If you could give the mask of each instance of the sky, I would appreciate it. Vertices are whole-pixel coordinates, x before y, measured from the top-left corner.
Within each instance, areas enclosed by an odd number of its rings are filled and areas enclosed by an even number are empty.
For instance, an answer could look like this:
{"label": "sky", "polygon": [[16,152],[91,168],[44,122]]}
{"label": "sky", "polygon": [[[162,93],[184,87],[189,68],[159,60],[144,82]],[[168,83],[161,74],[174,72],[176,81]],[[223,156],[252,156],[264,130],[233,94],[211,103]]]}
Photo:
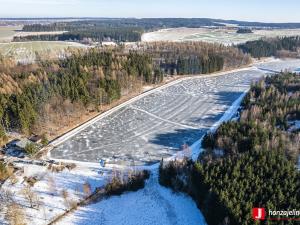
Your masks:
{"label": "sky", "polygon": [[182,18],[186,17],[205,18],[232,19],[250,21],[273,22],[300,22],[300,0],[0,0],[0,17],[91,17],[134,17],[138,18],[159,17],[178,17]]}

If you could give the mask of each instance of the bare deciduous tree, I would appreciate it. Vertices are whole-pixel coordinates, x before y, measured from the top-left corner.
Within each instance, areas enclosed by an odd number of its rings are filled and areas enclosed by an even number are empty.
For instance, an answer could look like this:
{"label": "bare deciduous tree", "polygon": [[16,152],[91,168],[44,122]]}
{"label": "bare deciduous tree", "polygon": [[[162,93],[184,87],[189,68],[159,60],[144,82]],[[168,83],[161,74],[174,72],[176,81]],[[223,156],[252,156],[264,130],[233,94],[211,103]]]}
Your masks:
{"label": "bare deciduous tree", "polygon": [[28,201],[31,208],[35,208],[34,207],[37,203],[37,197],[36,195],[32,190],[30,186],[26,186],[22,191],[22,193],[26,200]]}
{"label": "bare deciduous tree", "polygon": [[25,218],[23,210],[21,206],[16,203],[11,203],[7,206],[6,215],[5,213],[5,218],[9,223],[11,225],[26,225],[25,220]]}

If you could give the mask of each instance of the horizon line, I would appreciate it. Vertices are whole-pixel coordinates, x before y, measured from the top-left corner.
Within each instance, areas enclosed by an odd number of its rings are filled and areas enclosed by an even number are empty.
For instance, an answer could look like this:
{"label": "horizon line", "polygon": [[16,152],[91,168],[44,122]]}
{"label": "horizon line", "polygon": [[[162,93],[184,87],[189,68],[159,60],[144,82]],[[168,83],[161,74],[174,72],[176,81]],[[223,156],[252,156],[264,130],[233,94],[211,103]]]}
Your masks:
{"label": "horizon line", "polygon": [[255,21],[246,20],[232,19],[212,18],[206,17],[100,17],[94,16],[70,16],[66,17],[60,16],[56,17],[58,16],[32,17],[22,17],[24,16],[16,17],[13,16],[9,17],[0,17],[0,20],[35,20],[39,19],[41,20],[60,19],[204,19],[219,20],[237,22],[259,23],[266,24],[300,24],[300,20],[299,22],[275,22]]}

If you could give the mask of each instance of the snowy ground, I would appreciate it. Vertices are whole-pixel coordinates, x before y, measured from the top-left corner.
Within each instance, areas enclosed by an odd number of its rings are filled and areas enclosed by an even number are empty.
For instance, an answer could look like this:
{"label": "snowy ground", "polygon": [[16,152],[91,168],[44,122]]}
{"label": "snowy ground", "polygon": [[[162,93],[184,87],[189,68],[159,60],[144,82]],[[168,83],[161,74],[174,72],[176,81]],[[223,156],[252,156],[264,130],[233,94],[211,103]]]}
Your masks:
{"label": "snowy ground", "polygon": [[137,165],[150,164],[159,161],[162,157],[167,158],[177,153],[184,144],[190,145],[197,141],[214,123],[220,119],[223,114],[241,94],[248,90],[249,86],[252,81],[262,77],[265,72],[276,71],[280,71],[286,68],[292,69],[300,67],[300,60],[276,61],[256,65],[255,67],[219,76],[185,79],[163,88],[151,92],[140,98],[113,111],[90,125],[54,148],[51,153],[51,157],[58,159],[63,159],[87,162],[96,162],[100,159],[104,159],[109,163],[116,164]]}
{"label": "snowy ground", "polygon": [[23,63],[33,63],[36,59],[36,53],[40,54],[40,57],[49,59],[54,58],[61,58],[67,54],[67,48],[75,48],[73,49],[81,48],[85,48],[87,47],[79,43],[72,42],[52,41],[35,41],[31,42],[18,42],[0,43],[0,54],[6,57],[10,57],[18,62]]}
{"label": "snowy ground", "polygon": [[226,45],[243,43],[247,41],[257,40],[263,37],[289,36],[295,36],[300,34],[300,29],[286,29],[264,30],[254,30],[253,33],[244,34],[240,34],[236,33],[236,30],[220,29],[196,28],[172,28],[168,29],[164,29],[157,31],[146,33],[142,35],[142,42],[167,41],[173,41],[177,42],[186,41],[203,41],[213,43],[221,43]]}
{"label": "snowy ground", "polygon": [[16,30],[19,30],[23,28],[20,26],[1,26],[0,24],[0,42],[10,42],[13,38],[13,37],[16,32]]}
{"label": "snowy ground", "polygon": [[184,194],[177,194],[159,185],[157,181],[157,176],[153,175],[147,183],[145,188],[136,192],[127,193],[117,197],[113,197],[95,204],[92,204],[84,208],[80,208],[69,216],[58,222],[57,225],[67,225],[71,224],[84,225],[162,225],[205,225],[206,223],[201,213],[192,199]]}
{"label": "snowy ground", "polygon": [[[69,209],[72,202],[77,202],[85,197],[86,195],[83,190],[83,184],[88,183],[91,187],[91,191],[94,191],[96,187],[102,186],[110,178],[111,171],[104,171],[103,175],[98,174],[99,169],[97,168],[86,166],[83,167],[79,166],[72,171],[65,170],[59,173],[53,173],[46,168],[41,166],[19,164],[19,166],[24,166],[24,174],[22,171],[18,171],[15,177],[16,181],[9,180],[5,182],[1,189],[1,193],[9,192],[12,196],[14,201],[18,203],[22,206],[22,210],[25,216],[24,218],[27,225],[46,225],[57,216],[63,214],[65,210]],[[32,208],[29,200],[24,193],[28,184],[24,181],[24,177],[35,177],[39,180],[29,191],[35,196],[33,197],[35,206]],[[4,204],[0,206],[5,207],[0,209],[0,224],[8,225],[8,222],[4,218],[5,211],[7,210],[6,205],[8,201],[4,200]],[[62,191],[67,191],[68,195],[67,201],[63,198]]]}

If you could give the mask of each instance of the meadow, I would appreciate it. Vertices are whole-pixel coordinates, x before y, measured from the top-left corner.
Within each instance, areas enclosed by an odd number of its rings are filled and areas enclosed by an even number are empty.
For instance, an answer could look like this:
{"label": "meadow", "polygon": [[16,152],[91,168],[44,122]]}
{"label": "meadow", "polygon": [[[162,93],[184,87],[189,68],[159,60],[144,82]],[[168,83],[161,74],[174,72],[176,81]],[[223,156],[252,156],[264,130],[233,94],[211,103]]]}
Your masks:
{"label": "meadow", "polygon": [[17,30],[19,30],[23,28],[20,26],[0,26],[0,42],[9,42],[14,38],[12,37],[16,34]]}
{"label": "meadow", "polygon": [[6,57],[10,57],[19,62],[24,63],[28,63],[32,62],[36,59],[37,55],[42,58],[47,57],[48,59],[55,58],[60,58],[65,56],[68,48],[84,48],[84,45],[78,44],[79,43],[52,41],[53,42],[41,41],[35,42],[16,42],[4,43],[0,43],[0,54]]}
{"label": "meadow", "polygon": [[227,45],[237,44],[244,43],[250,41],[257,40],[264,37],[289,36],[293,36],[300,35],[300,29],[287,29],[257,30],[253,30],[253,33],[240,34],[236,33],[236,29],[227,29],[205,28],[172,28],[170,29],[164,29],[157,31],[146,33],[142,35],[142,41],[146,42],[163,41],[172,41],[176,42],[189,41],[202,41],[212,43],[219,43]]}

